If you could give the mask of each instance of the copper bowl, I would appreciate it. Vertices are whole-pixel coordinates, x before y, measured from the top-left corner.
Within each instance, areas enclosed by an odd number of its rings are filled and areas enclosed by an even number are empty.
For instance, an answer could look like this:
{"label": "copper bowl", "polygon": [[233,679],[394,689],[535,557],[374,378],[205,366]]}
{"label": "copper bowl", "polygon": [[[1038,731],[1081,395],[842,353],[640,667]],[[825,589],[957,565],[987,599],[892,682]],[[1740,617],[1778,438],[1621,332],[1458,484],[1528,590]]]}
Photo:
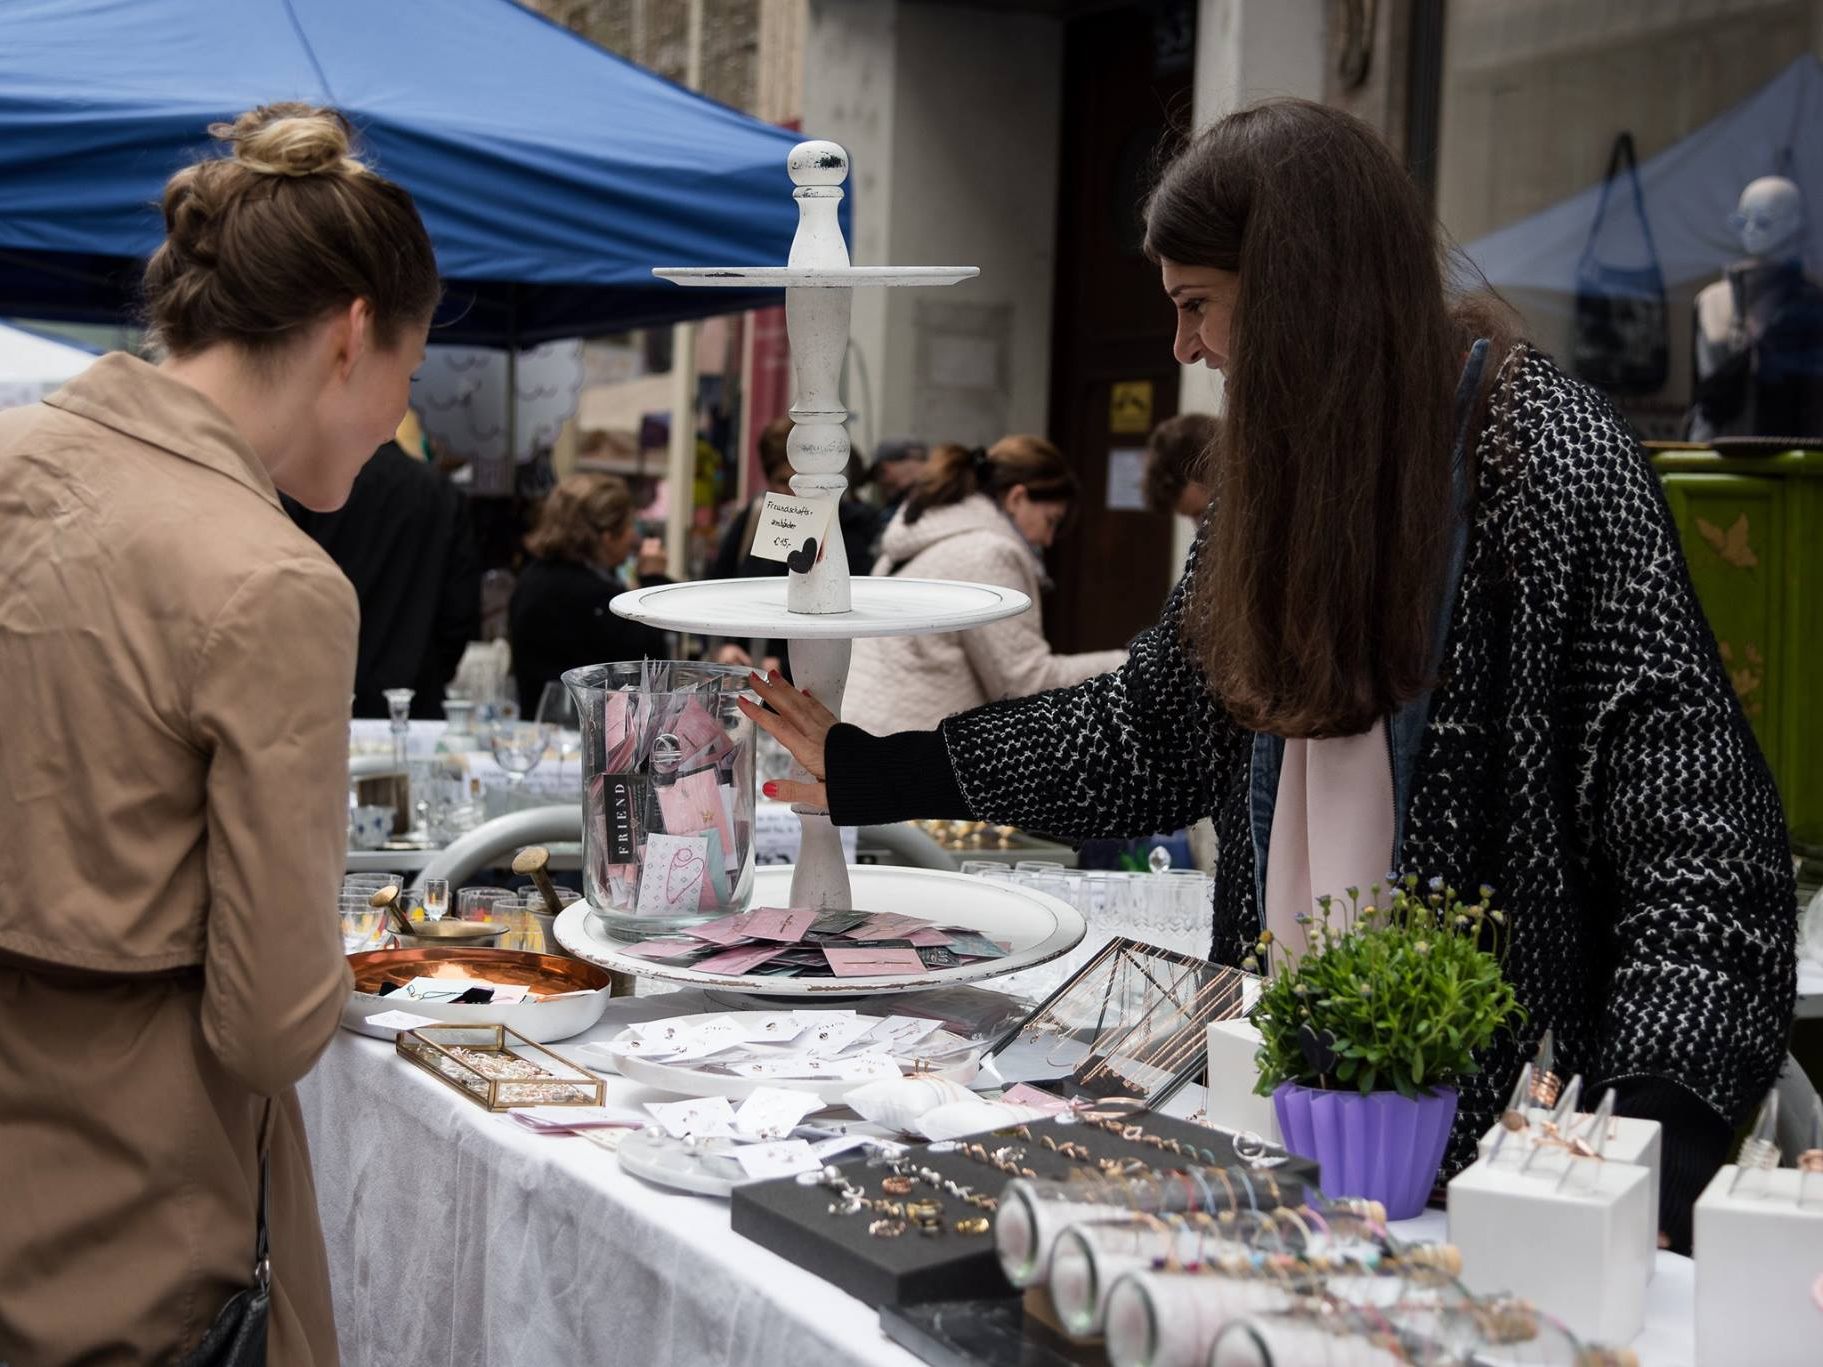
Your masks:
{"label": "copper bowl", "polygon": [[[539,1044],[569,1038],[594,1026],[605,1010],[611,994],[610,972],[591,963],[564,956],[485,948],[430,947],[376,950],[348,956],[356,987],[343,1012],[342,1025],[354,1031],[390,1041],[399,1032],[366,1024],[368,1017],[396,1009],[444,1022],[460,1024],[504,1024]],[[507,985],[525,985],[543,999],[507,1005],[407,1002],[395,995],[378,996],[378,989],[388,981],[400,984],[420,976],[479,979]]]}

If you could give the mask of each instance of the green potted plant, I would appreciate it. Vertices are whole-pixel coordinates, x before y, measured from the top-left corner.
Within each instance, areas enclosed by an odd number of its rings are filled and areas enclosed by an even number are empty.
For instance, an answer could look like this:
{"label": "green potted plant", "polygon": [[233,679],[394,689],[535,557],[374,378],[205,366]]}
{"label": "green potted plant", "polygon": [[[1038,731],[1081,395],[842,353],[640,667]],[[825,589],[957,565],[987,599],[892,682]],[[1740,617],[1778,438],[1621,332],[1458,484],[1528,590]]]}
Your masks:
{"label": "green potted plant", "polygon": [[[1421,892],[1417,876],[1408,876],[1385,892],[1376,884],[1364,905],[1356,888],[1348,889],[1345,912],[1332,897],[1319,898],[1320,915],[1305,918],[1309,948],[1268,983],[1252,1016],[1260,1035],[1258,1094],[1272,1096],[1284,1143],[1292,1152],[1317,1160],[1326,1192],[1379,1200],[1395,1220],[1420,1213],[1434,1185],[1457,1106],[1456,1080],[1479,1072],[1475,1054],[1524,1014],[1500,967],[1508,937],[1505,914],[1489,905],[1492,889],[1482,886],[1477,900],[1465,901],[1438,879]],[[1262,961],[1274,948],[1267,933],[1254,950]]]}

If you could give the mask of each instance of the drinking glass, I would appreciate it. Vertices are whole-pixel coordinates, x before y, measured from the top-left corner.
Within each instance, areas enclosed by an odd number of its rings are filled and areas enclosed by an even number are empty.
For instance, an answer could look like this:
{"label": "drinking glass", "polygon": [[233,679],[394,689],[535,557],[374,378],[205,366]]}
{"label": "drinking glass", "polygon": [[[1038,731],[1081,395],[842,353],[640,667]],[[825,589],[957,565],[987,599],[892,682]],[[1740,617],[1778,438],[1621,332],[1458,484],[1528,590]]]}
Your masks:
{"label": "drinking glass", "polygon": [[1016,873],[1021,875],[1034,874],[1041,874],[1061,871],[1064,867],[1061,862],[1046,860],[1020,860],[1015,863],[1014,868]]}
{"label": "drinking glass", "polygon": [[433,922],[440,921],[448,910],[450,902],[450,887],[447,879],[436,878],[425,880],[420,890],[421,904],[426,920]]}
{"label": "drinking glass", "polygon": [[535,716],[536,723],[553,729],[559,749],[559,777],[561,780],[563,765],[570,759],[580,755],[582,746],[580,717],[573,698],[561,680],[554,680],[547,683],[542,690]]}
{"label": "drinking glass", "polygon": [[991,870],[1002,866],[1000,861],[981,859],[965,859],[960,862],[960,871],[966,875],[981,876]]}
{"label": "drinking glass", "polygon": [[457,890],[455,903],[456,919],[466,921],[481,921],[493,919],[491,912],[496,903],[516,898],[516,894],[509,889],[491,886],[470,886]]}
{"label": "drinking glass", "polygon": [[535,723],[505,721],[495,724],[489,735],[490,751],[497,764],[507,773],[509,786],[515,789],[522,788],[528,775],[541,761],[551,739],[551,728]]}
{"label": "drinking glass", "polygon": [[339,894],[338,911],[345,954],[354,954],[379,948],[387,931],[382,913],[371,905],[369,893],[354,891]]}

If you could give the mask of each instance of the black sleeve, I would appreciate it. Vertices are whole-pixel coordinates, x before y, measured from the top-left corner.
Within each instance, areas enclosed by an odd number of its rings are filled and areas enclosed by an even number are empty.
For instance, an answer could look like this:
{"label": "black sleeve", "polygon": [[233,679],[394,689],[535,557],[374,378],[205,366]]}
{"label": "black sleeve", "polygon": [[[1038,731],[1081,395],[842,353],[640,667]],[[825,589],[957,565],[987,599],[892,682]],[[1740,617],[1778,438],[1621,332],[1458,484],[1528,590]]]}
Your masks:
{"label": "black sleeve", "polygon": [[718,544],[716,553],[706,573],[706,579],[721,580],[742,577],[743,550],[745,545],[748,519],[752,511],[751,504],[731,521]]}
{"label": "black sleeve", "polygon": [[[1068,688],[997,702],[946,719],[937,731],[874,739],[845,726],[832,731],[825,755],[831,801],[841,823],[955,815],[1045,831],[1067,840],[1132,836],[1179,828],[1212,811],[1220,778],[1240,761],[1251,738],[1227,716],[1210,691],[1205,673],[1183,642],[1183,617],[1197,559],[1195,551],[1158,624],[1136,638],[1125,666]],[[948,811],[951,801],[951,783],[961,802]]]}
{"label": "black sleeve", "polygon": [[913,731],[878,737],[849,724],[835,726],[825,740],[830,818],[838,825],[888,824],[907,819],[973,819],[956,781],[941,735],[936,731]]}
{"label": "black sleeve", "polygon": [[448,505],[444,515],[452,521],[446,570],[440,590],[430,647],[437,681],[437,698],[454,676],[469,642],[479,637],[481,612],[480,595],[481,571],[466,499],[459,489],[446,489]]}

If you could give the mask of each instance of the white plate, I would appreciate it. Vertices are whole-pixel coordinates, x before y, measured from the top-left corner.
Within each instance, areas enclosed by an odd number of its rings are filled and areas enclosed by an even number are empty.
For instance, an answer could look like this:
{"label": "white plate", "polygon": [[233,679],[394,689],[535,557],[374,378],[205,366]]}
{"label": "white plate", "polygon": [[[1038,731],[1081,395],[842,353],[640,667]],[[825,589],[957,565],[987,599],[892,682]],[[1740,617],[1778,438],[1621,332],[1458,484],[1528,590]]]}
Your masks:
{"label": "white plate", "polygon": [[[700,1063],[671,1064],[622,1054],[615,1050],[616,1043],[638,1037],[628,1028],[600,1046],[614,1055],[618,1070],[627,1080],[687,1096],[721,1096],[740,1101],[762,1086],[811,1093],[832,1107],[850,1092],[869,1083],[863,1079],[749,1078],[704,1071]],[[979,1050],[973,1050],[929,1071],[930,1075],[968,1086],[979,1070]],[[902,1063],[909,1069],[923,1052],[949,1051],[963,1047],[967,1041],[943,1029],[926,1036]],[[683,1024],[706,1022],[732,1013],[710,1012],[671,1018]]]}
{"label": "white plate", "polygon": [[978,276],[980,268],[959,266],[845,267],[737,267],[654,268],[653,275],[683,286],[700,287],[749,288],[785,287],[848,288],[872,286],[947,286]]}
{"label": "white plate", "polygon": [[734,638],[831,639],[931,634],[966,629],[1016,615],[1030,608],[1030,599],[1019,591],[993,585],[966,582],[867,576],[851,579],[851,610],[824,614],[794,613],[787,606],[787,576],[663,584],[616,595],[609,606],[616,615],[665,629],[729,636]]}
{"label": "white plate", "polygon": [[727,1198],[735,1186],[750,1181],[732,1155],[738,1148],[731,1140],[706,1140],[698,1150],[684,1150],[679,1142],[668,1137],[649,1138],[641,1132],[635,1131],[625,1135],[615,1148],[622,1170],[647,1182],[700,1195]]}
{"label": "white plate", "polygon": [[[854,906],[871,912],[908,914],[980,932],[995,940],[1011,942],[1011,952],[1002,958],[981,960],[913,975],[841,978],[770,977],[720,974],[625,954],[625,942],[609,938],[597,925],[588,901],[575,902],[556,919],[555,933],[559,943],[577,957],[618,972],[694,987],[717,988],[770,998],[811,999],[898,993],[981,981],[1046,962],[1066,953],[1082,940],[1087,927],[1080,912],[1061,899],[1014,884],[989,881],[954,872],[879,865],[859,865],[848,868]],[[751,905],[788,906],[794,867],[773,864],[755,869]]]}

